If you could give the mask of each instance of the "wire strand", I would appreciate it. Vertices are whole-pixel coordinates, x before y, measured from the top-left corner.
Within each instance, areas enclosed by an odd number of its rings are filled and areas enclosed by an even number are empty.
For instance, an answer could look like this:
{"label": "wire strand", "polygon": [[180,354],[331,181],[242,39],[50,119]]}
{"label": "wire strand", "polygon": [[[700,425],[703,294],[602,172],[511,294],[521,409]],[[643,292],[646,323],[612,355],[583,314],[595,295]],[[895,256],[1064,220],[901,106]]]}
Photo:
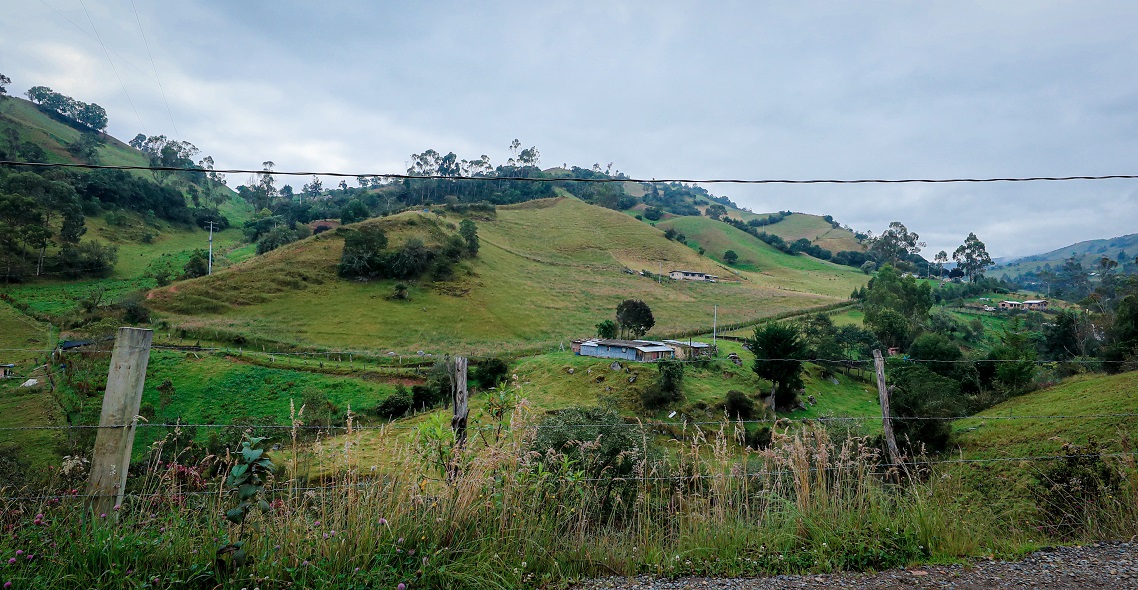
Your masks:
{"label": "wire strand", "polygon": [[[354,178],[377,178],[395,180],[509,181],[554,183],[558,182],[581,183],[625,183],[742,184],[920,184],[967,183],[1095,181],[1104,180],[1127,180],[1138,179],[1138,174],[1050,176],[962,178],[844,179],[742,179],[720,178],[701,179],[685,178],[617,178],[613,177],[597,178],[504,176],[472,176],[420,175],[397,173],[350,173],[326,171],[293,171],[242,169],[216,169],[211,171],[223,174],[243,174],[293,176],[316,176]],[[26,162],[2,160],[0,165],[52,168],[167,171],[172,172],[206,172],[202,167],[189,167],[120,165],[104,165],[72,163]]]}

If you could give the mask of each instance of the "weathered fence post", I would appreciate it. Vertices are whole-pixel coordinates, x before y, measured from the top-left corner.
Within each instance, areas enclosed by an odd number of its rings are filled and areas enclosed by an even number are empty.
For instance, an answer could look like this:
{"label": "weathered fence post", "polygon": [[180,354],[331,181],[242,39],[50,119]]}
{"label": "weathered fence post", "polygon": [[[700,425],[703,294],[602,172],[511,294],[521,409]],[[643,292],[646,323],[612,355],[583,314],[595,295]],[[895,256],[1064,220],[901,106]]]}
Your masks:
{"label": "weathered fence post", "polygon": [[87,491],[87,507],[97,513],[109,513],[112,507],[121,504],[125,488],[137,421],[153,335],[152,330],[124,327],[119,329],[115,341],[94,449]]}
{"label": "weathered fence post", "polygon": [[467,427],[469,391],[467,385],[468,359],[464,357],[454,357],[454,373],[452,395],[454,407],[454,414],[451,424],[455,434],[456,447],[460,448],[464,445],[467,435]]}
{"label": "weathered fence post", "polygon": [[454,357],[452,379],[452,397],[454,412],[451,423],[455,438],[451,462],[447,470],[447,481],[452,481],[456,479],[459,473],[459,454],[467,439],[467,427],[469,391],[467,385],[467,376],[468,360],[464,357]]}
{"label": "weathered fence post", "polygon": [[879,396],[882,414],[883,430],[889,456],[893,466],[899,470],[903,468],[900,455],[893,432],[889,403],[890,389],[886,384],[884,368],[884,360],[880,351],[876,348],[873,352]]}

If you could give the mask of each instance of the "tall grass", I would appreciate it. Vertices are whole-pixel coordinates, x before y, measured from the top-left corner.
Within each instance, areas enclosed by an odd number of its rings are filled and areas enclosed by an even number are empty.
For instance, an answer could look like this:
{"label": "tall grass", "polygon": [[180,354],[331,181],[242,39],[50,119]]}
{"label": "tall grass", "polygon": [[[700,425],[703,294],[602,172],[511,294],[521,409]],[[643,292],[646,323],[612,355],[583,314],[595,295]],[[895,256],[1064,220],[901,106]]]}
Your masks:
{"label": "tall grass", "polygon": [[[388,435],[389,460],[378,466],[360,464],[358,447],[366,442],[359,431],[317,442],[310,450],[337,464],[337,476],[317,484],[292,476],[303,456],[297,428],[272,458],[284,467],[268,487],[269,511],[254,513],[241,528],[222,517],[237,502],[221,476],[238,458],[218,455],[188,462],[185,451],[157,442],[125,505],[110,514],[86,514],[78,496],[2,500],[0,583],[12,582],[14,588],[277,588],[300,587],[372,588],[395,587],[500,588],[560,586],[580,578],[613,575],[740,575],[875,569],[968,556],[1015,553],[1042,541],[1034,528],[966,500],[959,476],[933,472],[899,485],[884,484],[877,450],[866,439],[835,435],[819,427],[775,432],[771,446],[761,450],[742,447],[743,427],[726,421],[716,430],[688,429],[653,453],[653,435],[633,424],[638,445],[598,471],[588,462],[600,440],[583,440],[561,449],[534,448],[539,423],[522,405],[502,422],[477,425],[468,448],[455,450],[445,424],[426,425],[413,435]],[[73,491],[84,476],[71,466],[55,472],[48,487]],[[1112,525],[1099,517],[1095,534],[1109,535],[1137,524],[1133,509]],[[240,567],[217,548],[244,540],[250,559]],[[1137,500],[1131,485],[1118,502]],[[8,497],[27,492],[3,490]],[[632,469],[616,470],[620,460]]]}

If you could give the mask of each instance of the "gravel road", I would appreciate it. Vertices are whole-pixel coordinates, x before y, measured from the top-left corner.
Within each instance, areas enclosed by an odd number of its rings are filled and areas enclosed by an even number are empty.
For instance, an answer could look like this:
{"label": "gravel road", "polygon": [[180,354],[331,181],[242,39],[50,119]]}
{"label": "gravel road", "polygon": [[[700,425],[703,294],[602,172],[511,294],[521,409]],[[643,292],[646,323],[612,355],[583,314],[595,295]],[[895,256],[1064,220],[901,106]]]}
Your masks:
{"label": "gravel road", "polygon": [[1080,547],[1063,547],[1038,551],[1016,562],[981,560],[964,565],[919,567],[868,574],[854,573],[733,579],[715,578],[688,578],[676,580],[665,580],[648,577],[599,579],[575,586],[575,590],[774,590],[808,588],[834,588],[888,590],[903,588],[938,589],[1044,588],[1057,590],[1092,589],[1138,589],[1138,543],[1104,542]]}

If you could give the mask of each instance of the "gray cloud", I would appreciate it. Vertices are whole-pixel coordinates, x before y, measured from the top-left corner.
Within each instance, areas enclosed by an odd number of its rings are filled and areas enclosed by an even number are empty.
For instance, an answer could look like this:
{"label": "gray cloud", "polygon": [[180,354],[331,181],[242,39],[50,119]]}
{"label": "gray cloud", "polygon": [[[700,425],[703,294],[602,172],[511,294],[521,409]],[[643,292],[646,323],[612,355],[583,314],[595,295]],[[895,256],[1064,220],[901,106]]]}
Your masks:
{"label": "gray cloud", "polygon": [[[1125,2],[1043,2],[701,3],[681,2],[531,3],[398,5],[393,3],[137,3],[172,115],[167,113],[129,0],[86,4],[123,82],[119,83],[77,0],[46,0],[5,8],[14,26],[0,39],[0,70],[14,79],[13,92],[41,84],[109,108],[112,134],[128,138],[139,132],[182,136],[228,167],[253,167],[272,159],[280,169],[322,168],[342,171],[399,172],[410,154],[429,147],[502,161],[510,138],[541,148],[545,165],[609,163],[634,176],[838,178],[1102,174],[1130,172],[1138,156],[1138,80],[1132,75],[1138,44],[1132,33],[1138,6]],[[930,251],[951,250],[974,230],[996,255],[1030,254],[1080,240],[1138,231],[1138,184],[1129,182],[1014,185],[826,187],[708,187],[756,211],[786,209],[829,214],[857,228],[878,231],[899,219],[926,239]]]}

